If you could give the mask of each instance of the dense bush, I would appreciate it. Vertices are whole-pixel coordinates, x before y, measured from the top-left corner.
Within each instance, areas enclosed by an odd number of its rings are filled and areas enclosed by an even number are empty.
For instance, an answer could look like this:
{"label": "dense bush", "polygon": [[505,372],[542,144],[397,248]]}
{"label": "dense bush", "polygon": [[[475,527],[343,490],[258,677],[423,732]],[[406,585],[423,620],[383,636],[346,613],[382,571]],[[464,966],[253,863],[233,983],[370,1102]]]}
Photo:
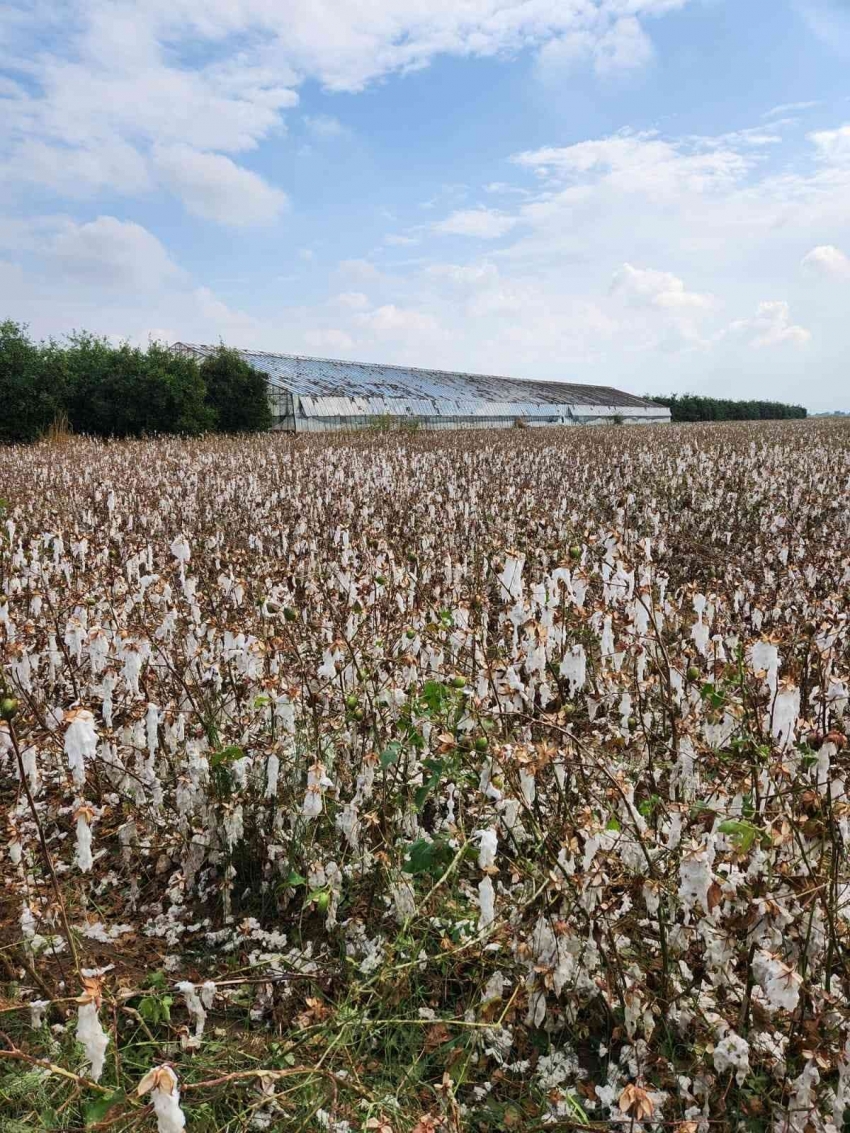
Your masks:
{"label": "dense bush", "polygon": [[7,409],[0,424],[0,440],[8,442],[37,440],[55,421],[65,418],[75,432],[104,437],[127,437],[158,434],[196,435],[219,428],[225,432],[258,431],[272,426],[264,376],[254,371],[234,353],[223,347],[201,365],[193,358],[176,354],[162,343],[151,343],[144,350],[126,343],[116,346],[107,339],[80,332],[61,342],[33,343],[23,326],[10,321],[0,324],[0,393]]}
{"label": "dense bush", "polygon": [[47,373],[43,364],[44,354],[28,337],[24,328],[11,321],[0,322],[0,396],[4,408],[0,420],[0,442],[31,441],[40,436],[61,413],[64,407],[61,375]]}
{"label": "dense bush", "polygon": [[801,406],[761,400],[733,400],[686,394],[663,396],[651,395],[652,400],[669,408],[674,422],[699,421],[765,420],[803,418],[807,417],[807,410]]}
{"label": "dense bush", "polygon": [[227,433],[264,431],[271,427],[272,417],[267,395],[267,375],[254,369],[243,360],[236,351],[221,345],[214,354],[204,359],[200,367],[200,374],[206,387],[208,403],[215,415],[218,430]]}

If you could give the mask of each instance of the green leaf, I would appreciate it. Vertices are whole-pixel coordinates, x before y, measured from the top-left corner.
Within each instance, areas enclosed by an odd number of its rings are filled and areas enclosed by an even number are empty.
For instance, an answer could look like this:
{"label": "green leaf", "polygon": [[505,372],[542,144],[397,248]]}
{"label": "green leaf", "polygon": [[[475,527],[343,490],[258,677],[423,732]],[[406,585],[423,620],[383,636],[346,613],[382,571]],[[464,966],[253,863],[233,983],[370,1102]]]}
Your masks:
{"label": "green leaf", "polygon": [[402,753],[402,745],[397,741],[392,741],[387,746],[380,756],[380,764],[382,768],[386,769],[397,763]]}
{"label": "green leaf", "polygon": [[611,817],[606,825],[606,829],[610,831],[619,832],[621,829],[621,825],[616,817]]}
{"label": "green leaf", "polygon": [[286,880],[286,885],[290,887],[295,887],[306,884],[306,877],[294,871],[291,871]]}
{"label": "green leaf", "polygon": [[751,849],[756,839],[767,840],[767,836],[763,831],[749,823],[741,820],[726,820],[718,826],[719,832],[728,835],[739,852],[746,853]]}
{"label": "green leaf", "polygon": [[160,996],[146,996],[141,999],[138,1009],[139,1013],[145,1021],[156,1025],[162,1022],[170,1022],[170,1008],[173,1003],[173,997],[166,995]]}
{"label": "green leaf", "polygon": [[168,986],[168,981],[163,971],[159,970],[155,970],[147,975],[144,980],[142,985],[146,988],[165,990]]}
{"label": "green leaf", "polygon": [[125,1091],[119,1090],[109,1094],[100,1096],[85,1106],[84,1113],[85,1125],[89,1127],[100,1123],[112,1108],[126,1099]]}
{"label": "green leaf", "polygon": [[209,761],[211,768],[215,769],[237,761],[245,757],[245,752],[240,746],[232,745],[211,754]]}
{"label": "green leaf", "polygon": [[450,845],[443,839],[438,838],[431,841],[421,839],[409,845],[407,849],[406,860],[403,866],[404,872],[414,875],[424,873],[440,873],[449,863],[453,855]]}
{"label": "green leaf", "polygon": [[428,797],[435,788],[439,785],[442,774],[444,770],[444,763],[440,760],[429,760],[424,763],[425,770],[430,773],[430,777],[416,791],[414,795],[414,802],[417,810],[421,811]]}
{"label": "green leaf", "polygon": [[702,698],[706,700],[715,708],[722,708],[726,703],[726,697],[723,693],[718,692],[714,684],[710,683],[706,683],[701,688],[700,693]]}
{"label": "green leaf", "polygon": [[423,700],[431,712],[439,712],[445,703],[449,696],[449,691],[445,685],[438,681],[426,681],[423,688],[422,697]]}

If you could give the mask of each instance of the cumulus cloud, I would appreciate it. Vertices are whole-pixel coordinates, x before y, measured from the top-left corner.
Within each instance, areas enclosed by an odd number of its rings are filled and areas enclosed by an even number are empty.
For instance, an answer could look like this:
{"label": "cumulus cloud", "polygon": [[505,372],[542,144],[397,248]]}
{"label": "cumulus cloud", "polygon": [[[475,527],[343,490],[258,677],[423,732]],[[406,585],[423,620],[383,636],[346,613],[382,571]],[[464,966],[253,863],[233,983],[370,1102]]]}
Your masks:
{"label": "cumulus cloud", "polygon": [[672,273],[648,269],[641,269],[626,263],[614,273],[610,293],[621,296],[635,305],[653,307],[661,310],[674,312],[711,309],[715,301],[712,295],[686,291],[684,282]]}
{"label": "cumulus cloud", "polygon": [[[60,18],[41,5],[18,9],[6,28],[5,52],[27,58],[28,87],[8,79],[3,88],[4,111],[0,125],[6,176],[37,182],[56,191],[98,192],[106,188],[130,194],[147,188],[150,147],[188,147],[207,157],[248,151],[283,128],[283,113],[298,104],[297,87],[310,79],[333,91],[358,91],[387,75],[423,68],[440,55],[488,57],[572,40],[601,72],[641,67],[653,53],[644,23],[694,0],[629,0],[627,15],[620,0],[575,3],[556,0],[476,0],[459,6],[454,0],[379,0],[365,7],[357,0],[335,0],[332,13],[308,0],[269,5],[265,0],[182,0],[175,4],[66,0]],[[306,116],[305,126],[316,135],[333,136],[345,128],[331,115]],[[210,200],[208,189],[191,188],[200,215],[220,219],[221,204]],[[254,187],[260,212],[276,215],[275,197]],[[219,165],[231,185],[237,175]],[[54,31],[48,49],[43,37]]]}
{"label": "cumulus cloud", "polygon": [[505,235],[516,225],[517,219],[497,210],[484,207],[479,207],[471,209],[456,210],[443,220],[434,224],[434,231],[439,233],[472,237],[483,239],[496,239]]}
{"label": "cumulus cloud", "polygon": [[589,140],[564,147],[547,147],[515,154],[511,159],[515,165],[531,170],[539,176],[579,184],[590,178],[602,178],[607,183],[623,191],[669,194],[687,192],[720,191],[734,184],[752,167],[753,159],[730,144],[718,144],[718,139],[664,139],[656,131],[636,132],[625,130],[606,138]]}
{"label": "cumulus cloud", "polygon": [[850,279],[850,258],[838,248],[832,245],[819,245],[804,256],[801,262],[803,269],[812,274],[832,279],[845,280]]}
{"label": "cumulus cloud", "polygon": [[178,195],[191,213],[202,218],[233,226],[246,226],[269,223],[277,218],[287,203],[286,195],[254,173],[237,165],[229,158],[221,154],[201,152],[184,145],[156,146],[153,152],[154,164],[163,181]]}
{"label": "cumulus cloud", "polygon": [[543,45],[539,53],[539,67],[544,79],[556,78],[560,72],[589,63],[599,76],[609,76],[627,72],[643,67],[650,62],[654,54],[652,43],[640,21],[633,16],[625,16],[613,22],[600,34],[596,29],[580,27]]}
{"label": "cumulus cloud", "polygon": [[734,321],[729,328],[730,333],[743,336],[754,349],[781,346],[803,346],[811,340],[811,332],[802,326],[792,324],[789,304],[785,301],[763,301],[759,305],[755,316],[749,319]]}
{"label": "cumulus cloud", "polygon": [[81,224],[67,222],[42,249],[44,255],[53,259],[68,278],[99,286],[154,288],[172,279],[179,271],[159,240],[141,225],[109,216],[100,216],[96,220]]}
{"label": "cumulus cloud", "polygon": [[387,304],[368,312],[355,316],[356,322],[377,336],[396,336],[400,334],[432,334],[439,331],[439,325],[435,317],[430,314],[416,310],[400,308],[394,304]]}

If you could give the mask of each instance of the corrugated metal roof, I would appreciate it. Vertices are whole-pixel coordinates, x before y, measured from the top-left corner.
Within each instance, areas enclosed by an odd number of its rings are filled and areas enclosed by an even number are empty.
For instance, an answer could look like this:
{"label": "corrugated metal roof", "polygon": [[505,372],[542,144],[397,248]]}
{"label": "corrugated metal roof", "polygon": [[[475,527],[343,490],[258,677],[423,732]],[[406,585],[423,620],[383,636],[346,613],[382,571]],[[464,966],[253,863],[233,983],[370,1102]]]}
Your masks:
{"label": "corrugated metal roof", "polygon": [[[503,377],[391,365],[374,364],[238,349],[239,355],[253,367],[266,373],[272,383],[300,396],[305,413],[309,416],[368,415],[378,413],[408,413],[412,415],[519,416],[564,415],[577,411],[649,408],[664,412],[656,403],[609,387],[558,382],[530,381]],[[218,347],[206,344],[177,343],[173,348],[201,356],[213,353]]]}

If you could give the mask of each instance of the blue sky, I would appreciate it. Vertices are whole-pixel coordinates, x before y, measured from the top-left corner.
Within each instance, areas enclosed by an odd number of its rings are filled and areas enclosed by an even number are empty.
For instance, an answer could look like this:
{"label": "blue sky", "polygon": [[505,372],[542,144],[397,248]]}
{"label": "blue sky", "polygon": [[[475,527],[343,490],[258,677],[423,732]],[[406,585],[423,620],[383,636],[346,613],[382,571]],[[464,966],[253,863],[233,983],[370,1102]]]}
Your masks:
{"label": "blue sky", "polygon": [[610,383],[638,392],[690,391],[799,400],[813,409],[850,408],[850,1],[841,0],[225,0],[16,0],[0,9],[0,316],[26,320],[39,337],[84,328],[119,338],[226,342],[249,347],[544,378]]}

